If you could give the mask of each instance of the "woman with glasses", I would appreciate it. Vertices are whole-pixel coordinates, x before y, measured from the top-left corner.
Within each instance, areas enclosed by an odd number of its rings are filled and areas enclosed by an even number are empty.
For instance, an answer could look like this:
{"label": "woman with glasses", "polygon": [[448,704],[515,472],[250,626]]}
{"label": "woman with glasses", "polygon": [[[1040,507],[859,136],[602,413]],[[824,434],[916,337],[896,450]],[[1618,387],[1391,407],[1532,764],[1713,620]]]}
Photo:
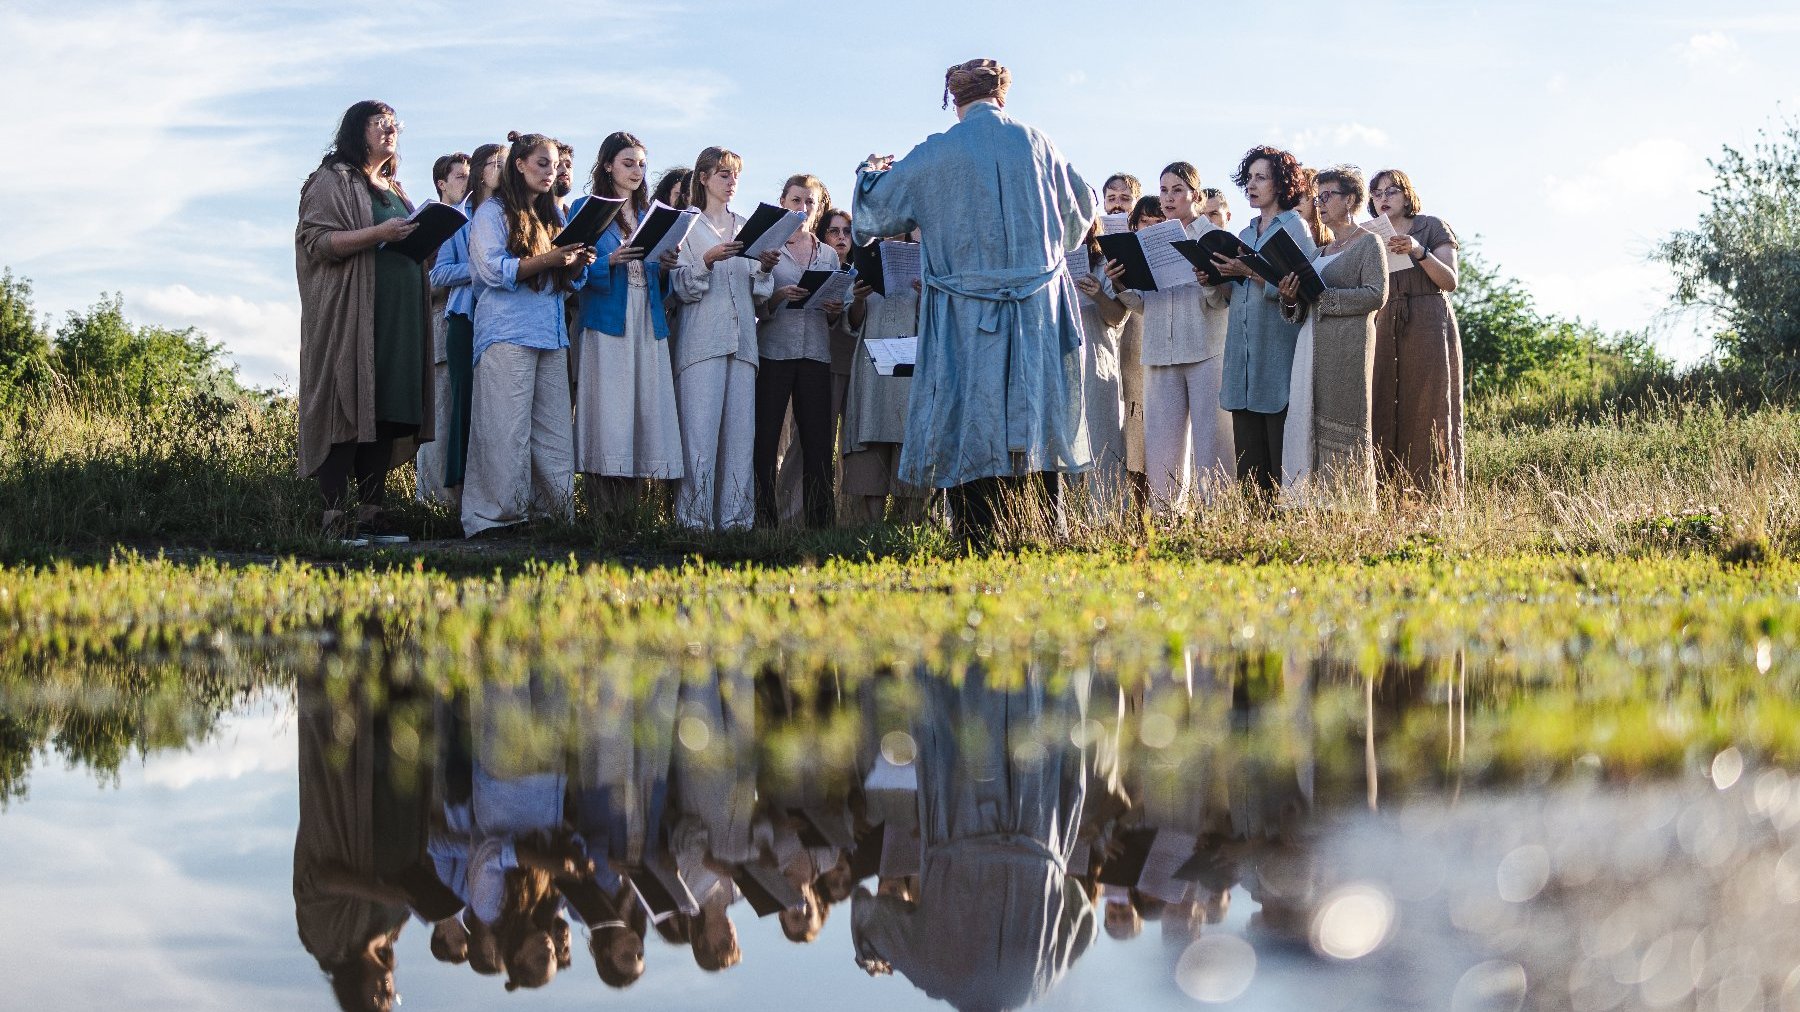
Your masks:
{"label": "woman with glasses", "polygon": [[1283,450],[1283,499],[1292,503],[1343,498],[1367,510],[1375,506],[1375,468],[1370,426],[1370,392],[1373,363],[1374,317],[1386,299],[1388,283],[1385,249],[1379,238],[1353,224],[1354,213],[1366,197],[1361,170],[1343,164],[1317,173],[1313,200],[1324,244],[1311,262],[1326,288],[1314,304],[1300,301],[1298,275],[1290,275],[1278,285],[1284,320],[1302,323],[1295,350]]}
{"label": "woman with glasses", "polygon": [[[322,526],[325,536],[354,544],[406,541],[384,519],[381,508],[386,477],[398,454],[409,459],[418,443],[434,439],[435,389],[429,327],[429,287],[424,265],[383,247],[412,233],[411,205],[397,177],[399,123],[391,106],[366,100],[347,109],[324,159],[302,187],[295,238],[297,276],[301,305],[299,448],[301,474],[317,478],[323,498]],[[353,502],[359,507],[353,520],[348,511]],[[353,477],[358,495],[349,497]]]}
{"label": "woman with glasses", "polygon": [[1448,295],[1458,286],[1457,236],[1443,220],[1422,213],[1422,201],[1405,171],[1385,168],[1371,180],[1370,214],[1387,216],[1397,235],[1387,241],[1388,252],[1407,255],[1412,264],[1392,274],[1389,301],[1376,318],[1373,377],[1372,424],[1374,442],[1383,477],[1409,494],[1460,496],[1463,479],[1462,349],[1455,314]]}

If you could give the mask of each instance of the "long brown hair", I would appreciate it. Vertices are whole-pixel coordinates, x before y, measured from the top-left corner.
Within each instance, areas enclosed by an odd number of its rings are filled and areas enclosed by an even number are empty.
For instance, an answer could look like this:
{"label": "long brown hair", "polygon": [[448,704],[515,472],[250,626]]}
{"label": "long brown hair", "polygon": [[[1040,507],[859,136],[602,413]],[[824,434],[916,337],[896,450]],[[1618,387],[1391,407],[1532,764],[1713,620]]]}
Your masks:
{"label": "long brown hair", "polygon": [[[365,135],[368,122],[377,116],[398,117],[393,107],[379,100],[363,100],[354,104],[346,110],[341,119],[332,143],[322,158],[321,167],[339,163],[347,165],[360,174],[365,172],[369,151]],[[396,148],[396,153],[377,168],[377,172],[404,198],[404,190],[398,188],[398,173],[399,155]],[[368,184],[372,192],[376,191],[373,181],[369,179]]]}
{"label": "long brown hair", "polygon": [[470,157],[471,171],[471,179],[467,198],[469,202],[469,213],[471,217],[481,203],[494,194],[482,182],[485,174],[484,167],[489,159],[495,155],[504,151],[506,146],[498,143],[487,143],[477,147]]}
{"label": "long brown hair", "polygon": [[742,159],[736,153],[722,147],[712,146],[703,150],[696,159],[694,167],[688,183],[688,206],[698,209],[704,213],[707,209],[705,205],[705,190],[703,179],[715,171],[730,164],[742,169]]}
{"label": "long brown hair", "polygon": [[[529,190],[516,163],[542,148],[549,148],[554,158],[558,143],[548,136],[536,133],[522,134],[512,132],[507,136],[511,144],[501,175],[498,195],[503,204],[508,236],[507,249],[511,255],[523,259],[548,252],[553,248],[552,240],[560,227],[561,215],[553,192],[537,194]],[[561,291],[573,292],[574,268],[561,268],[553,272],[540,273],[527,281],[534,291],[542,292],[547,283]]]}
{"label": "long brown hair", "polygon": [[617,192],[608,166],[621,152],[634,147],[647,151],[647,147],[631,133],[619,131],[607,136],[602,143],[591,172],[588,192],[599,197],[624,197],[631,206],[621,211],[630,213],[629,219],[623,212],[616,221],[623,234],[630,234],[629,222],[633,225],[649,209],[650,201],[647,175],[633,192],[626,194]]}

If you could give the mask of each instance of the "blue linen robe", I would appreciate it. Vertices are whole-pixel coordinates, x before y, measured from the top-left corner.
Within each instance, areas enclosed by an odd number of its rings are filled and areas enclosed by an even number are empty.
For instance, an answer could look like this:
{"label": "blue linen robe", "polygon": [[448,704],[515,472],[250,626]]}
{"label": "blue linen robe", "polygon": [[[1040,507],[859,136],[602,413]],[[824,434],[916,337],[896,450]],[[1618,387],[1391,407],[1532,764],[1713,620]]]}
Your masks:
{"label": "blue linen robe", "polygon": [[928,678],[921,687],[924,701],[912,731],[918,746],[918,809],[922,853],[918,899],[914,903],[860,889],[852,900],[852,937],[859,959],[880,959],[930,996],[964,1010],[1013,1009],[1044,998],[1096,938],[1097,924],[1090,900],[1068,873],[1086,795],[1086,757],[1067,732],[1082,720],[1086,699],[1077,685],[1052,691],[1040,675],[1028,675],[1024,686],[1009,691],[990,684],[987,673],[974,668],[958,687],[941,678]]}
{"label": "blue linen robe", "polygon": [[852,208],[858,242],[921,228],[925,284],[919,319],[919,348],[899,469],[901,480],[922,487],[951,487],[979,479],[1044,471],[1083,472],[1091,462],[1083,411],[1080,316],[1076,290],[1062,266],[1065,252],[1077,246],[1096,213],[1095,194],[1045,136],[987,103],[975,103],[960,123],[927,139],[886,172],[860,172]]}

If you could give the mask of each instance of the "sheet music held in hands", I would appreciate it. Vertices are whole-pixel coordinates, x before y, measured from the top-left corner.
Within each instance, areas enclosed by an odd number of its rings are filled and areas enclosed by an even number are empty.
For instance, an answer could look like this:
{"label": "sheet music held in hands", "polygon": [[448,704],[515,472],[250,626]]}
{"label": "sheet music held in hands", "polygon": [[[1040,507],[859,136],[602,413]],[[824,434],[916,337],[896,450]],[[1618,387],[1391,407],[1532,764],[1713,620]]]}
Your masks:
{"label": "sheet music held in hands", "polygon": [[574,216],[551,242],[553,246],[558,247],[575,244],[593,246],[617,216],[626,202],[621,198],[599,197],[591,194],[583,196]]}
{"label": "sheet music held in hands", "polygon": [[413,260],[421,263],[454,234],[469,220],[459,207],[428,199],[416,207],[408,219],[417,227],[403,240],[381,244],[381,249],[402,254]]}
{"label": "sheet music held in hands", "polygon": [[626,246],[641,248],[650,243],[643,256],[644,262],[656,262],[667,252],[678,249],[689,233],[698,217],[698,210],[693,208],[677,209],[657,200],[627,241]]}
{"label": "sheet music held in hands", "polygon": [[841,303],[846,302],[853,278],[852,272],[844,270],[831,271],[821,270],[807,270],[797,284],[809,290],[810,294],[804,301],[787,303],[787,309],[823,311],[825,303],[836,302]]}
{"label": "sheet music held in hands", "polygon": [[796,212],[762,202],[734,240],[745,245],[736,256],[758,260],[765,251],[778,250],[804,224],[804,216]]}
{"label": "sheet music held in hands", "polygon": [[1072,280],[1077,282],[1092,275],[1089,253],[1086,244],[1065,254],[1065,264],[1069,275]]}
{"label": "sheet music held in hands", "polygon": [[1123,286],[1141,291],[1159,291],[1197,283],[1193,264],[1173,243],[1190,238],[1183,223],[1177,219],[1167,220],[1124,236],[1102,234],[1099,240],[1108,258],[1126,266],[1126,274],[1121,282]]}
{"label": "sheet music held in hands", "polygon": [[[1387,240],[1399,235],[1386,215],[1378,215],[1367,221],[1357,223],[1360,227],[1376,235],[1383,242],[1384,250]],[[1408,269],[1414,265],[1412,258],[1406,254],[1387,251],[1386,256],[1388,273],[1393,273]]]}
{"label": "sheet music held in hands", "polygon": [[916,362],[918,339],[916,335],[881,339],[866,339],[864,343],[878,374],[882,376],[895,376],[904,377],[913,375]]}
{"label": "sheet music held in hands", "polygon": [[1130,213],[1116,213],[1100,215],[1100,234],[1125,234],[1131,231],[1129,223]]}
{"label": "sheet music held in hands", "polygon": [[923,283],[922,262],[922,248],[920,244],[895,240],[885,240],[880,243],[884,296],[902,296],[912,291],[914,282]]}

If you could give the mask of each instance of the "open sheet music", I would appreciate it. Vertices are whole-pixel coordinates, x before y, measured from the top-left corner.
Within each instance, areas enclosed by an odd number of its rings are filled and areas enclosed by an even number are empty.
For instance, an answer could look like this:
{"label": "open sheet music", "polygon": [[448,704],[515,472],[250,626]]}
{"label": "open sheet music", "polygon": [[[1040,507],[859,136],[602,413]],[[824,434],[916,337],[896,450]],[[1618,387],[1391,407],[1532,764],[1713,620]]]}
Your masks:
{"label": "open sheet music", "polygon": [[1130,213],[1102,214],[1099,219],[1100,225],[1099,234],[1125,234],[1131,231],[1129,223]]}
{"label": "open sheet music", "polygon": [[586,195],[579,199],[575,215],[552,241],[553,246],[557,247],[575,244],[593,246],[618,215],[625,203],[624,199]]}
{"label": "open sheet music", "polygon": [[[1360,227],[1374,234],[1382,240],[1385,249],[1386,241],[1398,234],[1387,215],[1378,215],[1367,221],[1357,223]],[[1408,269],[1414,265],[1412,258],[1404,253],[1396,253],[1389,251],[1386,255],[1388,273],[1392,273]]]}
{"label": "open sheet music", "polygon": [[884,376],[911,376],[916,365],[918,336],[901,336],[887,339],[868,339],[864,342],[878,374]]}
{"label": "open sheet music", "polygon": [[902,296],[913,291],[914,282],[923,283],[921,244],[894,240],[883,240],[880,245],[884,295]]}
{"label": "open sheet music", "polygon": [[1310,261],[1286,229],[1276,228],[1264,241],[1259,253],[1261,258],[1274,268],[1275,272],[1283,279],[1289,274],[1297,275],[1300,283],[1300,298],[1307,302],[1316,302],[1324,290],[1324,285]]}
{"label": "open sheet music", "polygon": [[744,248],[736,255],[758,260],[765,251],[778,250],[804,224],[804,215],[769,204],[761,203],[734,240],[744,244]]}
{"label": "open sheet music", "polygon": [[380,245],[383,250],[399,253],[421,264],[469,220],[458,207],[429,199],[419,205],[407,219],[417,226],[412,233],[402,240]]}
{"label": "open sheet music", "polygon": [[1173,243],[1190,238],[1183,223],[1177,219],[1168,219],[1137,232],[1123,235],[1100,235],[1099,241],[1108,258],[1124,265],[1127,271],[1121,282],[1123,286],[1141,291],[1159,291],[1197,283],[1193,264]]}
{"label": "open sheet music", "polygon": [[800,310],[823,310],[825,303],[835,302],[846,303],[852,280],[851,271],[806,270],[797,284],[809,292],[809,296],[804,301],[787,303],[786,308]]}
{"label": "open sheet music", "polygon": [[698,217],[698,210],[693,208],[677,209],[657,200],[624,245],[645,249],[643,260],[647,262],[656,262],[668,251],[676,250],[685,239]]}
{"label": "open sheet music", "polygon": [[1078,248],[1065,254],[1065,261],[1068,272],[1072,280],[1079,281],[1092,275],[1089,251],[1085,244]]}

